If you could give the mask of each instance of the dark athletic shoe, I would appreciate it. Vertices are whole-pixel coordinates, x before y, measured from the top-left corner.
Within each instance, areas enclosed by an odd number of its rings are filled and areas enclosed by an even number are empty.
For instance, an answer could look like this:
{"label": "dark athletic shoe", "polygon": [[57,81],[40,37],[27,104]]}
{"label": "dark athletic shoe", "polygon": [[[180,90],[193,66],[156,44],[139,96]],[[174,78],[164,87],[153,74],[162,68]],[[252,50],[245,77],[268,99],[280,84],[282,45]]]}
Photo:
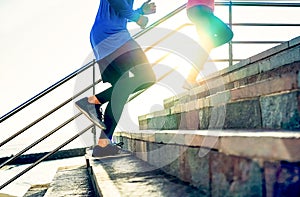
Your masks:
{"label": "dark athletic shoe", "polygon": [[105,147],[100,147],[102,146],[97,145],[93,148],[92,157],[102,157],[116,155],[121,153],[122,152],[120,148],[119,147],[115,145],[110,144]]}
{"label": "dark athletic shoe", "polygon": [[118,142],[120,143],[113,143],[113,145],[120,147],[118,148],[123,148],[124,143],[122,142]]}
{"label": "dark athletic shoe", "polygon": [[100,129],[105,130],[106,128],[105,124],[103,122],[103,115],[101,111],[100,110],[100,104],[92,104],[88,102],[88,98],[86,97],[82,99],[81,99],[76,102],[75,101],[75,106],[89,119],[99,127]]}

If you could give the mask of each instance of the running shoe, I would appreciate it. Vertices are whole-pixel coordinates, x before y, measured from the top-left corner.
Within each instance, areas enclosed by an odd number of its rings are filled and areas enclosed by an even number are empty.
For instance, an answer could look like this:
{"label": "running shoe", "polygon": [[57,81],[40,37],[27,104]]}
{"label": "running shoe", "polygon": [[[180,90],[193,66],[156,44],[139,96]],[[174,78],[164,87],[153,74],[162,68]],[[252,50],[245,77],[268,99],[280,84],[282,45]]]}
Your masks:
{"label": "running shoe", "polygon": [[88,102],[88,98],[86,97],[82,99],[81,99],[76,102],[75,101],[75,105],[84,115],[101,129],[104,130],[106,129],[106,127],[103,120],[103,114],[101,108],[101,104],[92,104]]}

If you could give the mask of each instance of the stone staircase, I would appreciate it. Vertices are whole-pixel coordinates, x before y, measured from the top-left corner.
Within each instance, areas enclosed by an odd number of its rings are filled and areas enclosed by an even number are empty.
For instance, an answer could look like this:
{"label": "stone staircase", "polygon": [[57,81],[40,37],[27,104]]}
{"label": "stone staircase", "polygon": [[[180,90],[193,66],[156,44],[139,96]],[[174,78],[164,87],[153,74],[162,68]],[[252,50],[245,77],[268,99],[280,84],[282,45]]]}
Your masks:
{"label": "stone staircase", "polygon": [[100,158],[95,158],[91,157],[89,152],[86,153],[86,165],[82,166],[72,166],[60,167],[57,171],[51,183],[42,185],[33,185],[23,197],[48,197],[83,196],[87,197],[102,196],[112,196],[116,197],[123,196],[180,196],[195,197],[204,194],[201,188],[197,188],[171,175],[167,174],[161,170],[136,157],[132,153],[125,152],[119,155]]}
{"label": "stone staircase", "polygon": [[231,67],[224,69],[205,78],[201,81],[199,86],[185,93],[164,100],[164,109],[148,114],[139,117],[140,131],[123,131],[116,133],[115,140],[124,142],[127,149],[146,162],[204,191],[201,196],[300,196],[300,96],[299,92],[300,82],[300,37],[291,40],[245,60]]}
{"label": "stone staircase", "polygon": [[186,129],[262,129],[264,130],[269,129],[300,130],[300,108],[299,94],[300,78],[299,72],[300,68],[300,39],[299,37],[243,61],[233,66],[212,74],[200,82],[200,86],[182,94],[169,98],[164,101],[164,110],[141,116],[139,118],[140,129],[144,130],[155,129],[153,130]]}
{"label": "stone staircase", "polygon": [[[207,196],[211,197],[236,196],[296,196],[300,196],[300,96],[299,92],[300,82],[300,37],[298,37],[211,75],[202,80],[199,86],[187,92],[164,100],[164,110],[151,113],[139,117],[140,131],[120,131],[115,133],[114,140],[124,142],[124,148],[129,152],[113,157],[97,158],[86,157],[87,166],[83,167],[60,169],[50,185],[42,189],[46,196],[145,196]],[[79,186],[84,179],[88,186]],[[84,189],[76,194],[70,191],[76,192],[77,188]],[[90,189],[92,184],[95,190]],[[78,177],[74,178],[75,173]]]}
{"label": "stone staircase", "polygon": [[168,196],[172,197],[179,196],[193,197],[205,195],[205,192],[201,190],[203,189],[192,186],[188,183],[182,181],[176,177],[168,174],[164,172],[160,169],[138,158],[131,154],[125,153],[120,155],[103,158],[89,158],[89,167],[94,184],[99,196],[130,197],[149,196],[153,197],[160,196]]}

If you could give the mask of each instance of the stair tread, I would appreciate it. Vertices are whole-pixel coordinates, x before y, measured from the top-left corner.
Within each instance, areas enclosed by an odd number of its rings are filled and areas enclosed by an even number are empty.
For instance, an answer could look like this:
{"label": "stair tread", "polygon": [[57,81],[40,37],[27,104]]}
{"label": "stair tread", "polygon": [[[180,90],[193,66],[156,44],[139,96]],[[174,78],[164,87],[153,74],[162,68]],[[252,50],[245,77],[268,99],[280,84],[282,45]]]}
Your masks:
{"label": "stair tread", "polygon": [[71,166],[69,167],[65,167],[59,168],[56,174],[45,195],[50,197],[55,196],[57,197],[62,196],[91,196],[91,197],[95,196],[95,194],[93,190],[91,182],[90,182],[86,166]]}
{"label": "stair tread", "polygon": [[180,180],[176,177],[167,174],[161,170],[145,162],[130,154],[120,154],[122,155],[111,157],[95,158],[89,157],[89,162],[93,172],[94,178],[100,192],[104,196],[199,196],[203,191],[188,184]]}
{"label": "stair tread", "polygon": [[30,187],[30,188],[23,197],[40,197],[44,196],[44,195],[46,192],[49,186],[49,184],[44,184],[42,185],[34,185]]}

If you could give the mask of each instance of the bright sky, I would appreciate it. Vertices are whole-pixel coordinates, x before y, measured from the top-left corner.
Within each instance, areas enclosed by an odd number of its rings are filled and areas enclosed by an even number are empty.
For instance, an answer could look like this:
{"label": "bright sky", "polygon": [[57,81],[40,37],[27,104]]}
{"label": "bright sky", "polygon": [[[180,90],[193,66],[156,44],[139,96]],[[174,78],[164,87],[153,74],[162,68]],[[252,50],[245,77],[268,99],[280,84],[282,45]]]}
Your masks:
{"label": "bright sky", "polygon": [[97,10],[98,0],[91,0],[87,1],[81,0],[17,0],[1,0],[0,3],[0,67],[0,88],[2,92],[0,98],[1,107],[0,114],[5,113],[33,96],[81,66],[90,51],[89,38],[89,31],[92,24],[94,15]]}

